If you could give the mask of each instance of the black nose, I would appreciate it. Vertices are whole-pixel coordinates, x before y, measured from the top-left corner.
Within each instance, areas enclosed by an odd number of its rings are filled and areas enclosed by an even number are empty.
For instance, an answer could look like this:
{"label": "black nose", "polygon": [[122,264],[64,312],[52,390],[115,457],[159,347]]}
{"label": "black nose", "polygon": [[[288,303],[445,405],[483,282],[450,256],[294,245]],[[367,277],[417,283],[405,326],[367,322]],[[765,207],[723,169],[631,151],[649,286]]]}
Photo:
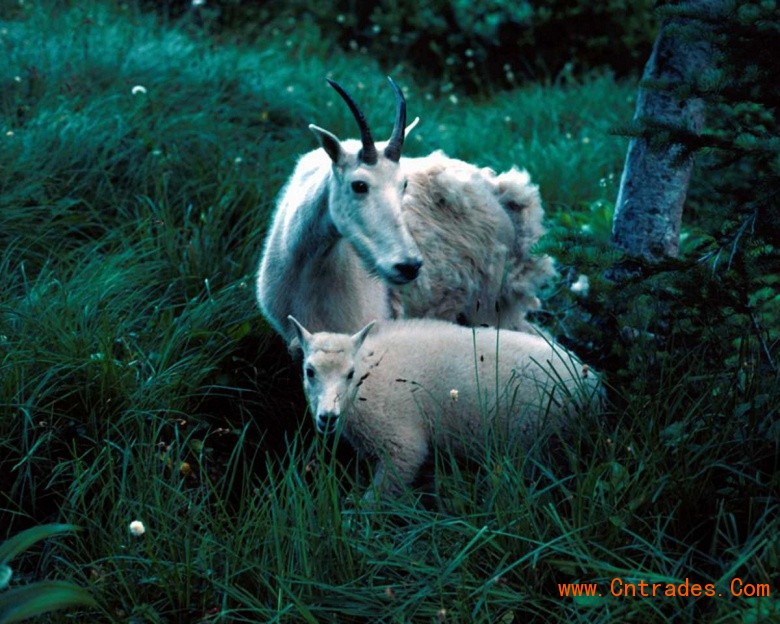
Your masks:
{"label": "black nose", "polygon": [[332,412],[327,412],[319,415],[316,420],[317,429],[319,433],[327,435],[335,432],[338,422],[339,415]]}
{"label": "black nose", "polygon": [[395,264],[393,268],[399,277],[406,282],[414,280],[418,276],[422,263],[421,259],[407,262]]}

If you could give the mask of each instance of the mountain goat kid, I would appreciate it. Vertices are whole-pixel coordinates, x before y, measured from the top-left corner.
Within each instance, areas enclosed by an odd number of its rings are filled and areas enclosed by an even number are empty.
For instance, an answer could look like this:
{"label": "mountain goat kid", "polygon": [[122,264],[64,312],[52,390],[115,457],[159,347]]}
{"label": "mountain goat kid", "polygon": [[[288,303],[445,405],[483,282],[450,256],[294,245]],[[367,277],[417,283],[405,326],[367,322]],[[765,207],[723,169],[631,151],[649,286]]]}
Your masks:
{"label": "mountain goat kid", "polygon": [[[376,461],[374,484],[380,497],[392,497],[411,484],[432,447],[448,447],[461,456],[475,456],[487,431],[509,434],[509,439],[528,447],[545,427],[564,429],[577,410],[600,398],[599,378],[567,350],[529,333],[482,328],[472,329],[437,320],[419,319],[380,322],[372,333],[373,321],[353,335],[327,332],[311,333],[293,317],[289,317],[303,349],[304,390],[318,431],[327,435],[339,429],[359,454]],[[365,498],[374,497],[370,490]]]}

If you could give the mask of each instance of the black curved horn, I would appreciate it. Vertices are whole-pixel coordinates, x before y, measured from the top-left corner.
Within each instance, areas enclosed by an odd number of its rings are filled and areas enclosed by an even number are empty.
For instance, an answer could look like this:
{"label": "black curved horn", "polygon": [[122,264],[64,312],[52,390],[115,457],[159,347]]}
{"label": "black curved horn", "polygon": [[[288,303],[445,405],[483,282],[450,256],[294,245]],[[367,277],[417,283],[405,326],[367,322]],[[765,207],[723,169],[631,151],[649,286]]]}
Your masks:
{"label": "black curved horn", "polygon": [[405,99],[401,90],[393,80],[388,75],[388,79],[396,95],[397,105],[397,112],[394,129],[387,145],[384,151],[385,156],[392,161],[398,162],[400,159],[405,136],[406,114],[406,104]]}
{"label": "black curved horn", "polygon": [[340,85],[331,79],[327,79],[328,83],[337,91],[347,104],[358,124],[361,136],[362,148],[357,157],[364,163],[370,165],[376,164],[378,160],[378,156],[372,135],[364,115],[352,98]]}

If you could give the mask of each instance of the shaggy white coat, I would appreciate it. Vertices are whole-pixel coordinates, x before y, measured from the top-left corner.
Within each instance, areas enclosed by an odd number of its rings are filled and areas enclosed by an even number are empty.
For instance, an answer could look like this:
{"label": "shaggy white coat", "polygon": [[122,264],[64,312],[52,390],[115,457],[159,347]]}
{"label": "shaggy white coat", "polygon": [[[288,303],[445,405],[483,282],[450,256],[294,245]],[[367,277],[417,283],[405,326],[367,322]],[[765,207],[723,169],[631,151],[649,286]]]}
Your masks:
{"label": "shaggy white coat", "polygon": [[[380,156],[378,164],[368,167],[358,160],[359,140],[340,141],[341,152],[336,160],[322,148],[303,155],[282,192],[265,243],[257,277],[257,298],[262,311],[276,331],[290,343],[295,337],[285,319],[291,314],[314,331],[354,332],[373,319],[432,317],[468,325],[485,324],[513,329],[533,330],[525,319],[526,312],[539,306],[538,290],[555,273],[551,257],[531,254],[531,246],[543,235],[541,197],[526,172],[515,169],[499,175],[437,152],[423,158],[404,158],[395,164]],[[421,258],[423,263],[417,278],[406,285],[395,285],[391,268],[406,258]],[[357,179],[367,182],[373,190],[361,203],[351,193],[349,185]],[[385,144],[377,143],[380,155]]]}
{"label": "shaggy white coat", "polygon": [[392,288],[392,294],[401,304],[395,317],[412,318],[436,318],[471,326],[483,324],[510,329],[535,331],[525,319],[526,312],[539,308],[538,290],[556,273],[550,256],[531,254],[531,248],[545,232],[542,222],[544,216],[538,187],[532,184],[526,171],[516,169],[497,175],[492,170],[447,157],[443,152],[438,151],[426,157],[401,159],[409,184],[403,203],[405,222],[424,259],[423,266],[417,279],[405,286]]}
{"label": "shaggy white coat", "polygon": [[380,496],[392,496],[412,482],[433,446],[452,448],[457,454],[472,455],[487,432],[504,432],[512,440],[528,446],[545,427],[565,429],[570,418],[582,407],[600,396],[599,378],[573,354],[539,336],[527,333],[483,328],[471,329],[436,320],[409,320],[380,322],[374,330],[370,324],[355,335],[322,332],[311,334],[291,318],[303,348],[304,390],[318,430],[327,434],[339,429],[360,455],[376,460],[375,485]]}

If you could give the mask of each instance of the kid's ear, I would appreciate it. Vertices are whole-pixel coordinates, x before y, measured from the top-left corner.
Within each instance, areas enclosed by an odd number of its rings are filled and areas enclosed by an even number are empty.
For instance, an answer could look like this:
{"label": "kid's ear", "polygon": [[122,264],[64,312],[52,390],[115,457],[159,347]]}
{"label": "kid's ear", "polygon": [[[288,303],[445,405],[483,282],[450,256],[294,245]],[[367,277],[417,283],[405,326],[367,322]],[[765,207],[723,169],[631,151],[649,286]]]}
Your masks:
{"label": "kid's ear", "polygon": [[376,321],[372,321],[363,328],[358,332],[351,337],[354,352],[358,351],[362,345],[364,341],[373,327]]}
{"label": "kid's ear", "polygon": [[300,342],[299,338],[295,337],[289,342],[288,347],[288,352],[294,362],[299,363],[303,360],[303,349]]}
{"label": "kid's ear", "polygon": [[333,162],[334,164],[338,165],[342,163],[345,155],[338,138],[330,132],[313,124],[309,124],[309,128],[315,135],[318,139],[321,145]]}
{"label": "kid's ear", "polygon": [[299,343],[301,348],[305,350],[308,344],[312,337],[312,334],[308,331],[291,315],[289,315],[288,319],[292,324],[296,332]]}

